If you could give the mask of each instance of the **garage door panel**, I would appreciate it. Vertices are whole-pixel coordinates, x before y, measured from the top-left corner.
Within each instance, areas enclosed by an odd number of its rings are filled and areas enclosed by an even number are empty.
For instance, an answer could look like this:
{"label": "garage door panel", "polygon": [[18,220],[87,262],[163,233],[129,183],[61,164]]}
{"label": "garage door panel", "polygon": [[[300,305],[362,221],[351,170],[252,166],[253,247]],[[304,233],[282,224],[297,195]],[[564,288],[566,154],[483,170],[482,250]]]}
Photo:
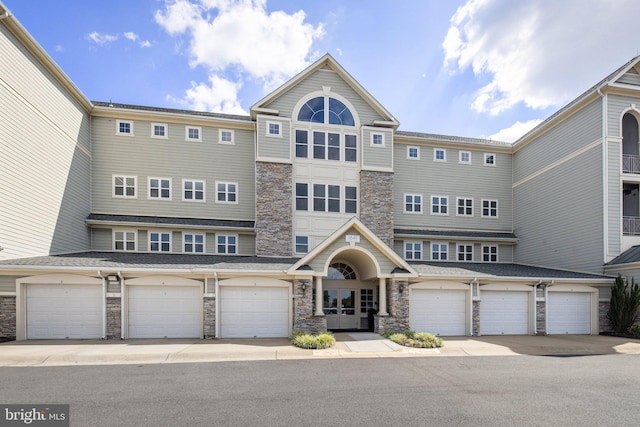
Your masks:
{"label": "garage door panel", "polygon": [[410,311],[411,329],[443,336],[460,336],[466,334],[466,291],[456,290],[413,290],[411,294]]}
{"label": "garage door panel", "polygon": [[515,291],[485,291],[481,293],[480,312],[480,330],[482,335],[525,335],[529,333],[529,292]]}
{"label": "garage door panel", "polygon": [[572,293],[566,292],[549,292],[547,305],[548,329],[548,334],[591,334],[591,293],[579,292]]}
{"label": "garage door panel", "polygon": [[220,333],[222,338],[287,337],[289,333],[289,290],[285,287],[243,287],[221,287],[220,324]]}

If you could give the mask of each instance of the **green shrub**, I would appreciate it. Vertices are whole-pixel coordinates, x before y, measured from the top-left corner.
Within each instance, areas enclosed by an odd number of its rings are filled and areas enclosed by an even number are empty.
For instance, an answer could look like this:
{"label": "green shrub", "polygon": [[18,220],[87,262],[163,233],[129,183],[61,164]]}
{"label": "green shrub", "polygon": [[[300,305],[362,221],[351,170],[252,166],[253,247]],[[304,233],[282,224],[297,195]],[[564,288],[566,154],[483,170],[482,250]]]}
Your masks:
{"label": "green shrub", "polygon": [[612,288],[612,293],[610,303],[610,307],[607,316],[611,323],[612,329],[616,332],[622,334],[627,333],[634,323],[640,304],[640,288],[632,277],[631,285],[618,274],[615,284]]}
{"label": "green shrub", "polygon": [[291,336],[291,340],[292,344],[300,348],[309,349],[324,349],[332,347],[335,343],[335,338],[330,332],[321,332],[315,335],[305,331],[294,331]]}
{"label": "green shrub", "polygon": [[398,344],[409,347],[420,348],[434,348],[441,347],[443,344],[442,339],[429,333],[410,331],[406,331],[401,333],[394,333],[386,332],[381,334],[386,338]]}
{"label": "green shrub", "polygon": [[635,323],[629,328],[629,332],[636,338],[640,338],[640,323]]}

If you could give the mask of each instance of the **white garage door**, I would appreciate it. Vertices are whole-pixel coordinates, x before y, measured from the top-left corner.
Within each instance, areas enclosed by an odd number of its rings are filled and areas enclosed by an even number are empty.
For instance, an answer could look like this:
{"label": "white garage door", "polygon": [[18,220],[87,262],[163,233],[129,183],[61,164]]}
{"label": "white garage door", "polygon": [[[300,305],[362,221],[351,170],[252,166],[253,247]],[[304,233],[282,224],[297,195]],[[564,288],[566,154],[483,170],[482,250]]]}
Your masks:
{"label": "white garage door", "polygon": [[591,334],[591,293],[569,292],[549,292],[547,304],[548,334]]}
{"label": "white garage door", "polygon": [[75,339],[102,338],[102,286],[88,285],[38,285],[28,285],[26,291],[26,315],[27,339]]}
{"label": "white garage door", "polygon": [[128,291],[128,324],[129,338],[202,338],[202,324],[203,308],[200,288],[192,286],[129,286]]}
{"label": "white garage door", "polygon": [[526,335],[529,331],[529,292],[515,291],[481,291],[480,314],[480,331],[482,335],[500,335],[504,334],[513,335]]}
{"label": "white garage door", "polygon": [[431,334],[443,336],[462,336],[466,334],[466,291],[458,290],[431,290],[417,289],[411,291],[410,310],[410,325],[412,330],[431,333]]}
{"label": "white garage door", "polygon": [[289,333],[289,317],[288,288],[284,287],[220,287],[221,296],[220,303],[220,334],[222,338],[287,337]]}

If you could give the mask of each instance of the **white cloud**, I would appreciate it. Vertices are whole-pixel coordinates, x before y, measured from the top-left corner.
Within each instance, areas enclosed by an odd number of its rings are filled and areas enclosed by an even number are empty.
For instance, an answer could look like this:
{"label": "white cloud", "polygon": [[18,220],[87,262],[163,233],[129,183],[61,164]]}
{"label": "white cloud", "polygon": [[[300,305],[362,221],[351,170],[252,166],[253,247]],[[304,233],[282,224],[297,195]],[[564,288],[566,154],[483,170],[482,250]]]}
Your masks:
{"label": "white cloud", "polygon": [[139,37],[138,35],[132,32],[124,32],[124,37],[132,41],[136,41]]}
{"label": "white cloud", "polygon": [[200,111],[212,111],[230,114],[235,114],[246,115],[247,113],[242,107],[237,98],[237,93],[242,84],[228,80],[216,75],[209,76],[209,84],[201,83],[191,82],[191,87],[185,91],[185,95],[183,99],[176,99],[172,97],[167,97],[172,101],[189,108]]}
{"label": "white cloud", "polygon": [[497,141],[508,142],[514,142],[543,121],[539,119],[535,119],[524,122],[516,121],[511,127],[503,129],[496,133],[490,136],[489,135],[489,139]]}
{"label": "white cloud", "polygon": [[64,52],[64,50],[63,46],[58,44],[59,45],[55,45],[54,50],[55,48],[55,52]]}
{"label": "white cloud", "polygon": [[[262,82],[265,91],[272,90],[287,79],[307,66],[313,57],[312,48],[313,42],[324,35],[322,23],[315,26],[305,22],[305,13],[301,10],[292,14],[281,11],[267,12],[266,7],[266,0],[174,0],[166,2],[165,9],[156,11],[155,18],[157,23],[173,36],[186,35],[189,41],[190,66],[205,66],[212,76],[231,71],[244,77]],[[237,92],[241,86],[235,86]],[[203,87],[201,83],[195,87]]]}
{"label": "white cloud", "polygon": [[140,47],[144,48],[148,48],[152,46],[152,44],[149,40],[145,40],[140,42]]}
{"label": "white cloud", "polygon": [[442,45],[445,53],[445,67],[453,72],[462,72],[470,68],[477,77],[489,78],[490,82],[478,90],[471,105],[472,109],[496,115],[521,103],[532,109],[541,109],[565,103],[591,86],[635,55],[640,41],[636,20],[640,13],[640,3],[636,0],[619,0],[615,2],[583,0],[544,1],[528,0],[470,0],[451,17],[450,27]]}
{"label": "white cloud", "polygon": [[117,35],[106,34],[102,34],[95,31],[87,35],[87,38],[91,41],[95,42],[97,44],[102,45],[110,43],[115,41],[119,38],[118,37]]}

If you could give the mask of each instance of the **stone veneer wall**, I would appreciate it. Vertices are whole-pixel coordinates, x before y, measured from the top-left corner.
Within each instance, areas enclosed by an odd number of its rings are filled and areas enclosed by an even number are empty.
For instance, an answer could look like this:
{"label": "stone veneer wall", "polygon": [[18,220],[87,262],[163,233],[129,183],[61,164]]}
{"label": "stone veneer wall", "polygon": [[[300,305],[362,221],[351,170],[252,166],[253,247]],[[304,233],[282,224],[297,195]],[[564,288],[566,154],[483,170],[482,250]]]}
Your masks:
{"label": "stone veneer wall", "polygon": [[[293,331],[300,330],[315,333],[327,330],[326,316],[318,316],[314,315],[313,296],[314,291],[311,280],[307,279],[296,279],[293,283]],[[307,289],[302,290],[303,284]]]}
{"label": "stone veneer wall", "polygon": [[480,305],[481,301],[477,301],[477,300],[472,302],[472,336],[480,336]]}
{"label": "stone veneer wall", "polygon": [[390,316],[375,316],[374,331],[379,333],[386,332],[400,332],[409,330],[409,286],[407,280],[388,280],[386,285],[387,293],[387,310]]}
{"label": "stone veneer wall", "polygon": [[4,338],[15,339],[16,335],[16,296],[0,296],[0,337]]}
{"label": "stone veneer wall", "polygon": [[106,297],[106,319],[107,323],[106,334],[107,339],[117,339],[122,338],[121,333],[121,297]]}
{"label": "stone veneer wall", "polygon": [[536,301],[536,327],[537,335],[546,335],[546,301]]}
{"label": "stone veneer wall", "polygon": [[215,297],[204,297],[203,301],[204,319],[204,339],[211,339],[216,338],[215,331]]}
{"label": "stone veneer wall", "polygon": [[292,255],[292,241],[293,237],[292,222],[292,204],[294,199],[292,175],[292,165],[277,163],[256,162],[256,256],[272,256],[288,257]]}
{"label": "stone veneer wall", "polygon": [[360,221],[367,227],[389,247],[393,248],[394,231],[393,202],[393,181],[394,173],[386,172],[366,171],[364,170],[360,172]]}

